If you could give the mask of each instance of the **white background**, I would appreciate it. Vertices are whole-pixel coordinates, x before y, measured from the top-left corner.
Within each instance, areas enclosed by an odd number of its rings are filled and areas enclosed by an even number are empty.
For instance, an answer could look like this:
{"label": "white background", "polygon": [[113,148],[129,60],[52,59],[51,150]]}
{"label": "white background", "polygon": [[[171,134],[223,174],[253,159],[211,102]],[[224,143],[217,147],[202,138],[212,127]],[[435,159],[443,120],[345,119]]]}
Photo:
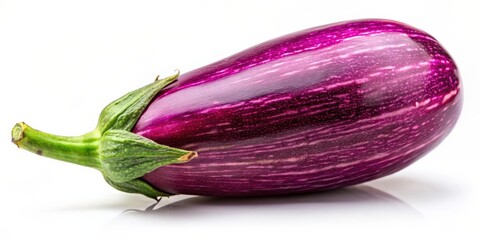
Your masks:
{"label": "white background", "polygon": [[[283,238],[298,239],[364,238],[373,239],[454,239],[480,239],[480,166],[478,152],[480,87],[478,7],[474,1],[303,1],[106,1],[0,0],[0,148],[0,239],[62,239],[109,238],[124,239],[207,238],[228,239]],[[243,199],[222,199],[188,196],[175,196],[146,211],[154,202],[141,196],[124,194],[109,187],[97,171],[41,157],[16,148],[10,141],[10,130],[16,122],[23,121],[38,129],[61,135],[79,135],[93,129],[100,111],[110,101],[127,92],[151,82],[157,74],[164,76],[171,74],[177,68],[185,72],[215,61],[266,40],[298,30],[334,22],[359,18],[387,18],[404,22],[429,32],[444,45],[457,62],[462,76],[465,96],[463,113],[455,129],[439,147],[405,170],[388,177],[357,186],[331,192],[301,196]]]}

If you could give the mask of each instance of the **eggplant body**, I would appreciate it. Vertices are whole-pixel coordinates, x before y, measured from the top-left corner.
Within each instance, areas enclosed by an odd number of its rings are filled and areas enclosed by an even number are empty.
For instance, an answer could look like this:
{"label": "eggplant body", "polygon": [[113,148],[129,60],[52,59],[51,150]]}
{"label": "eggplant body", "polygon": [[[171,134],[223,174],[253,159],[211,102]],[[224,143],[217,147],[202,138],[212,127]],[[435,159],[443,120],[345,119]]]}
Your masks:
{"label": "eggplant body", "polygon": [[150,104],[131,131],[168,146],[199,152],[197,157],[186,163],[161,167],[143,176],[144,180],[159,190],[174,194],[188,194],[218,196],[249,196],[300,193],[331,189],[360,183],[388,175],[406,167],[436,146],[451,130],[459,117],[462,101],[459,76],[455,63],[443,47],[432,37],[424,32],[401,23],[387,20],[357,20],[308,29],[265,42],[229,57],[180,76],[177,81],[160,92]]}

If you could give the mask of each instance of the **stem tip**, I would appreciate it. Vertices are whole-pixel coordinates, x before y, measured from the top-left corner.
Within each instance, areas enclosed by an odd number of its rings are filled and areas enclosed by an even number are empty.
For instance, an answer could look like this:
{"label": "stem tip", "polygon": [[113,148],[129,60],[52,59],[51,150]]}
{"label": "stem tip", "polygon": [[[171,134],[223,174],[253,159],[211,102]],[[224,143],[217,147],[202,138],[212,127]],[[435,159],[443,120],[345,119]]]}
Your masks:
{"label": "stem tip", "polygon": [[24,138],[25,134],[24,132],[26,125],[24,122],[16,123],[12,130],[11,135],[12,133],[12,142],[17,145],[18,148],[19,146],[19,142]]}

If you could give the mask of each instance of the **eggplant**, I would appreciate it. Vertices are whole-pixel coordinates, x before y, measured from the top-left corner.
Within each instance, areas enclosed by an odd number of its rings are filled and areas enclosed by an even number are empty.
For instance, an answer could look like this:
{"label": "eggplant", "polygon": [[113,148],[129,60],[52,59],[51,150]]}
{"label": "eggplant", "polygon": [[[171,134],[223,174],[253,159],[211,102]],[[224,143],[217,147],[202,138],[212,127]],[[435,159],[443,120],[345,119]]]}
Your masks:
{"label": "eggplant", "polygon": [[102,112],[96,130],[79,137],[66,137],[49,134],[34,129],[23,123],[16,124],[12,131],[12,141],[19,147],[41,155],[94,168],[100,171],[109,184],[121,191],[141,194],[153,198],[178,194],[188,194],[212,196],[250,196],[292,194],[327,190],[361,183],[388,175],[407,167],[440,143],[454,127],[462,109],[462,91],[458,70],[452,58],[436,39],[425,32],[402,23],[389,20],[366,19],[343,22],[307,29],[262,43],[219,61],[181,75],[177,73],[129,93],[108,105]]}

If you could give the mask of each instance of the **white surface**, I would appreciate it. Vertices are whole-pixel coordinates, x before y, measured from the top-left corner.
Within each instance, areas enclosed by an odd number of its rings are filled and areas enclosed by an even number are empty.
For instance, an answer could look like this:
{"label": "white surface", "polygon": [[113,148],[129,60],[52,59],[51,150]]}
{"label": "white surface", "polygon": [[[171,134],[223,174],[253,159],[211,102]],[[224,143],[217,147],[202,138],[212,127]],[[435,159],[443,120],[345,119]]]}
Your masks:
{"label": "white surface", "polygon": [[[394,239],[416,238],[431,239],[480,239],[478,224],[480,220],[480,181],[478,151],[480,89],[478,60],[480,40],[478,6],[474,1],[298,1],[239,1],[232,3],[209,1],[75,1],[26,1],[0,0],[0,7],[0,129],[1,143],[0,187],[1,191],[0,239],[79,239],[92,238],[141,239],[190,238],[242,239],[259,237],[301,239],[308,237],[319,239],[343,238]],[[408,23],[432,34],[446,47],[459,66],[465,90],[464,109],[456,128],[438,148],[408,168],[394,175],[362,185],[326,193],[278,198],[220,199],[186,196],[177,196],[163,201],[151,211],[145,211],[153,202],[140,196],[121,193],[109,187],[98,173],[92,170],[40,157],[17,149],[10,141],[10,129],[16,122],[23,121],[38,129],[62,135],[78,135],[93,129],[100,111],[108,102],[128,91],[152,81],[157,73],[165,77],[177,68],[185,72],[215,61],[257,43],[291,32],[319,25],[359,18],[388,18]]]}

